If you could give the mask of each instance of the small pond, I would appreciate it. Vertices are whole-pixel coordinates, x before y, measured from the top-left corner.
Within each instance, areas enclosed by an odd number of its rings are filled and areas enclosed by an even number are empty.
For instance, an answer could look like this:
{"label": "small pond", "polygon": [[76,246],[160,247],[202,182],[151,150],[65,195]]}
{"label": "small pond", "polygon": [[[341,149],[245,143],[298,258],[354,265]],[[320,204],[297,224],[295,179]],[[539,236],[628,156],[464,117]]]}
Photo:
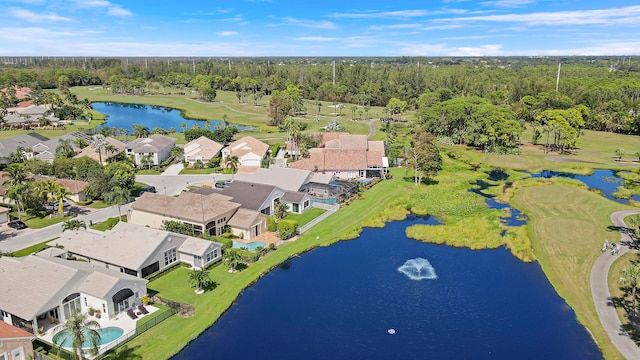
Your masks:
{"label": "small pond", "polygon": [[[205,121],[184,118],[179,110],[163,107],[147,105],[104,102],[96,102],[92,104],[93,109],[101,113],[108,115],[107,122],[100,127],[106,126],[113,128],[120,128],[127,129],[132,133],[132,124],[140,124],[146,126],[151,131],[154,127],[159,127],[167,130],[172,127],[178,132],[182,132],[181,124],[184,122],[189,130],[195,124],[204,129]],[[215,129],[217,124],[221,124],[222,121],[211,119],[211,130]],[[253,129],[252,127],[230,124],[237,127],[239,131]]]}
{"label": "small pond", "polygon": [[[620,177],[612,170],[595,170],[593,174],[589,175],[581,175],[573,173],[544,170],[543,172],[531,174],[532,177],[541,177],[546,178],[557,177],[561,177],[579,180],[587,185],[591,189],[597,189],[601,191],[606,198],[621,203],[628,203],[630,199],[621,199],[615,198],[612,194],[616,192],[618,187],[623,186],[624,182],[624,179]],[[636,195],[632,199],[640,202],[640,196]]]}
{"label": "small pond", "polygon": [[404,221],[390,223],[383,229],[365,228],[359,238],[316,249],[287,261],[245,290],[234,305],[213,325],[176,355],[173,359],[193,359],[214,357],[224,359],[426,359],[602,359],[602,355],[586,329],[577,322],[574,312],[556,293],[537,263],[522,263],[503,248],[479,251],[418,242],[405,237],[405,227],[415,224],[425,224],[425,219],[413,216]]}

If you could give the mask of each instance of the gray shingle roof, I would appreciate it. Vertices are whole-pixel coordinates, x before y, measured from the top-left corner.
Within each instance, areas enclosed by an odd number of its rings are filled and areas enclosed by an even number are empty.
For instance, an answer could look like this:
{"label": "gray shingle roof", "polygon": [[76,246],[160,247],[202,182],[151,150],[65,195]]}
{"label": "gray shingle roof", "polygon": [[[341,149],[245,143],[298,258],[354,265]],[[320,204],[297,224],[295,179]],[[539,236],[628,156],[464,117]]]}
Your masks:
{"label": "gray shingle roof", "polygon": [[232,197],[234,202],[241,204],[242,208],[259,211],[261,207],[277,187],[274,186],[240,181],[234,181],[220,191],[221,194]]}
{"label": "gray shingle roof", "polygon": [[126,148],[136,153],[157,153],[168,147],[171,147],[175,145],[176,139],[174,138],[158,134],[153,134],[146,138],[138,138],[126,144]]}

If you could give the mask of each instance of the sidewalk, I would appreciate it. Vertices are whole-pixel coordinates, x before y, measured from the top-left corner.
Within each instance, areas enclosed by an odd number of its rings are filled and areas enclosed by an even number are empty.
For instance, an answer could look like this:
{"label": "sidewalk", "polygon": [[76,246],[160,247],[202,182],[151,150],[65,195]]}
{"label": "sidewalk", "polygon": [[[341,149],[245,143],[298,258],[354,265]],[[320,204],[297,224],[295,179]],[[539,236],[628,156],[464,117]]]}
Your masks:
{"label": "sidewalk", "polygon": [[[626,359],[640,359],[640,349],[628,335],[624,329],[613,304],[608,285],[608,276],[612,263],[625,253],[631,251],[628,246],[633,242],[628,234],[621,232],[620,251],[618,256],[612,256],[609,251],[603,252],[597,259],[592,269],[590,276],[590,281],[592,296],[599,317],[603,327],[608,334],[613,344]],[[615,211],[610,217],[615,227],[625,227],[624,218],[629,215],[636,214],[640,214],[640,210]]]}

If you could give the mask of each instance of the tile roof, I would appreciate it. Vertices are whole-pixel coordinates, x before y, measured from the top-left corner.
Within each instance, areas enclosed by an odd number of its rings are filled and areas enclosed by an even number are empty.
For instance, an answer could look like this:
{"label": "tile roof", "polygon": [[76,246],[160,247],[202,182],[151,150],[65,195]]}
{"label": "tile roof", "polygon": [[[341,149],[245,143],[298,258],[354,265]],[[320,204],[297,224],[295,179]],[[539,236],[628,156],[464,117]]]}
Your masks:
{"label": "tile roof", "polygon": [[35,338],[34,334],[18,328],[3,321],[0,321],[0,339],[4,340],[8,339],[29,338]]}
{"label": "tile roof", "polygon": [[242,208],[258,211],[262,209],[263,204],[267,201],[271,194],[276,190],[276,186],[234,180],[231,184],[220,190],[219,193],[233,198],[233,201],[240,204]]}
{"label": "tile roof", "polygon": [[244,209],[240,209],[228,220],[227,225],[241,229],[250,229],[250,227],[265,220],[266,216],[255,211]]}
{"label": "tile roof", "polygon": [[126,144],[125,148],[130,150],[136,153],[158,153],[167,148],[175,145],[177,139],[159,134],[153,134],[146,138],[138,138]]}
{"label": "tile roof", "polygon": [[330,140],[327,144],[327,148],[318,148],[310,149],[308,156],[288,165],[295,169],[304,169],[314,171],[357,170],[362,170],[372,166],[383,166],[384,148],[384,143],[381,141],[367,141],[365,135],[340,135],[338,139]]}
{"label": "tile roof", "polygon": [[[147,280],[137,278],[133,276],[94,266],[88,263],[34,255],[30,255],[25,257],[17,258],[4,257],[0,258],[0,288],[4,290],[0,292],[0,302],[3,310],[28,320],[56,305],[62,298],[76,291],[82,285],[89,295],[99,295],[99,289],[83,284],[93,274],[97,272],[103,273],[107,277],[125,280],[142,281],[146,284]],[[102,289],[103,285],[98,285]]]}
{"label": "tile roof", "polygon": [[[100,158],[100,156],[95,149],[90,146],[86,146],[77,154],[73,157],[76,158],[84,157],[86,156],[98,161]],[[105,137],[106,141],[120,152],[125,151],[126,144],[112,137]],[[110,152],[103,150],[102,155],[103,160],[111,157],[117,155],[117,153],[111,154]]]}
{"label": "tile roof", "polygon": [[184,145],[184,156],[187,161],[195,161],[200,159],[204,162],[206,162],[218,155],[223,147],[223,145],[204,136],[198,138],[191,141]]}
{"label": "tile roof", "polygon": [[243,181],[276,186],[284,190],[291,191],[297,191],[305,184],[306,184],[313,175],[311,171],[302,169],[284,168],[277,167],[268,169],[262,168],[257,168],[254,172],[246,173],[237,173],[234,179]]}
{"label": "tile roof", "polygon": [[230,201],[233,198],[217,193],[212,193],[206,196],[193,192],[183,192],[177,197],[161,195],[161,194],[146,192],[132,204],[132,209],[135,210],[153,213],[160,215],[199,223],[207,222],[241,206],[239,203]]}
{"label": "tile roof", "polygon": [[288,191],[283,194],[283,195],[280,200],[284,202],[296,203],[300,203],[304,199],[306,195],[305,193]]}
{"label": "tile roof", "polygon": [[253,153],[263,158],[267,153],[269,146],[265,143],[254,138],[250,136],[245,136],[229,144],[225,149],[230,152],[230,156],[234,156],[241,157],[249,153]]}

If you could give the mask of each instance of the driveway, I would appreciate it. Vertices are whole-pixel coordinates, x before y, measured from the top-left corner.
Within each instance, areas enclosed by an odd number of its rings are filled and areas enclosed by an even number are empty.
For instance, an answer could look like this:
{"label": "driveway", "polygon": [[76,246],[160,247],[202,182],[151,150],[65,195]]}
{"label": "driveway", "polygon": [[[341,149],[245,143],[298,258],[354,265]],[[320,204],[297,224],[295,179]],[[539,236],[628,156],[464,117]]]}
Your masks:
{"label": "driveway", "polygon": [[609,251],[603,252],[597,259],[592,269],[590,276],[590,282],[592,295],[595,306],[602,325],[608,334],[613,344],[626,359],[640,359],[640,349],[625,331],[614,307],[608,285],[608,276],[611,265],[618,257],[627,252],[632,250],[628,247],[632,244],[632,240],[628,233],[624,231],[626,228],[624,221],[624,217],[634,214],[640,214],[640,210],[626,210],[614,212],[610,217],[614,225],[621,231],[620,250],[618,256],[612,256]]}
{"label": "driveway", "polygon": [[180,193],[191,185],[203,185],[207,184],[213,186],[212,184],[217,181],[231,178],[231,174],[204,174],[182,175],[163,175],[136,175],[136,181],[155,186],[159,194],[172,196]]}
{"label": "driveway", "polygon": [[184,166],[182,162],[179,163],[170,165],[161,175],[165,176],[166,175],[179,175],[179,173],[183,170]]}

